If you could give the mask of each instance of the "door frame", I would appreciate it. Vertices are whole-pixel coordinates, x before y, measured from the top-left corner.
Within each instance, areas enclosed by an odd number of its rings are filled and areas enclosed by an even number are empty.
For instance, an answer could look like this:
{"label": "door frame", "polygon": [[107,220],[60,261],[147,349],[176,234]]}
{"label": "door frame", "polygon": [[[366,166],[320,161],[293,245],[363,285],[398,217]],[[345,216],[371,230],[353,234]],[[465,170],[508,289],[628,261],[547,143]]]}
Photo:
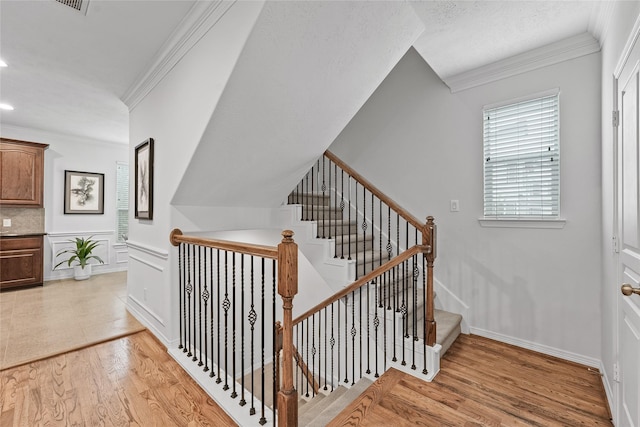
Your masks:
{"label": "door frame", "polygon": [[[620,286],[622,279],[620,264],[620,247],[621,225],[619,220],[620,210],[620,154],[619,149],[620,115],[618,91],[619,87],[619,79],[625,66],[626,66],[633,49],[640,38],[640,15],[636,20],[620,55],[612,77],[613,101],[614,112],[618,114],[617,124],[612,126],[612,144],[613,166],[612,170],[613,178],[613,209],[612,236],[614,240],[613,260],[615,265],[615,284],[611,289],[615,294],[615,302],[614,306],[615,314],[613,343],[614,347],[614,373],[612,395],[607,397],[614,399],[610,404],[614,426],[621,420],[621,400],[620,379],[615,377],[619,371],[621,345],[620,338],[621,304]],[[608,287],[605,283],[605,293],[609,291]],[[605,278],[607,284],[609,279]]]}

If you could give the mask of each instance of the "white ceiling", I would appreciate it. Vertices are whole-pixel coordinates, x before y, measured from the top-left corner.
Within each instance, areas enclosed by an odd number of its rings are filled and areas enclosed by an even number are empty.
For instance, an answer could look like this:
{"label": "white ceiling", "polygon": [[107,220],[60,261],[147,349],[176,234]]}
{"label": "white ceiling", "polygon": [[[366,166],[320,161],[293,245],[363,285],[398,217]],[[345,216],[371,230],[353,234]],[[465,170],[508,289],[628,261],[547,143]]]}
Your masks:
{"label": "white ceiling", "polygon": [[[0,0],[0,57],[10,65],[0,70],[0,102],[12,103],[15,111],[0,111],[0,124],[38,129],[110,142],[128,143],[128,109],[122,100],[128,92],[150,68],[158,54],[196,2],[191,0],[91,0],[86,16],[52,0]],[[450,77],[574,35],[588,31],[597,39],[601,38],[602,2],[594,1],[415,1],[410,4],[425,26],[425,32],[414,45],[440,77]]]}

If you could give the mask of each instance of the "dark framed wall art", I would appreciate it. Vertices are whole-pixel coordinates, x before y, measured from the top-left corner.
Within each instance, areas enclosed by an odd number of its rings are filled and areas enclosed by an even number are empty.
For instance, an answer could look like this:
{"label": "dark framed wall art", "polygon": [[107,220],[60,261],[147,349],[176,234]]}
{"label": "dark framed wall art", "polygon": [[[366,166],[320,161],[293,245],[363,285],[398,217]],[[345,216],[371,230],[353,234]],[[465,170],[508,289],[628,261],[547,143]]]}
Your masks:
{"label": "dark framed wall art", "polygon": [[100,173],[85,172],[65,170],[64,212],[64,214],[104,214],[104,174]]}
{"label": "dark framed wall art", "polygon": [[150,138],[135,147],[135,218],[142,219],[153,219],[153,170],[154,148],[154,140]]}

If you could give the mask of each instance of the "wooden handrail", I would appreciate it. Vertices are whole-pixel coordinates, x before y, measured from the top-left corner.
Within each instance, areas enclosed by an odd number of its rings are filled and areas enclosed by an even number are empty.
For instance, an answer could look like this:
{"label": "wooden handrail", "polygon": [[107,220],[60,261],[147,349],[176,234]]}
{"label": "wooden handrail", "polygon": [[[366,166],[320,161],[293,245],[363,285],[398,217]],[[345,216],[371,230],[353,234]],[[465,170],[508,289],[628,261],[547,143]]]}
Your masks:
{"label": "wooden handrail", "polygon": [[323,154],[362,185],[379,199],[386,204],[399,215],[419,230],[424,232],[425,225],[418,220],[418,219],[381,191],[370,182],[331,152],[328,150]]}
{"label": "wooden handrail", "polygon": [[177,246],[181,243],[185,243],[218,249],[226,250],[240,253],[272,259],[278,259],[278,248],[269,246],[215,239],[183,235],[181,230],[176,228],[170,232],[170,241],[173,246]]}
{"label": "wooden handrail", "polygon": [[365,284],[389,270],[395,267],[418,253],[428,253],[431,248],[420,245],[415,245],[392,259],[388,262],[380,266],[364,276],[363,276],[341,291],[328,298],[294,319],[293,324],[294,326],[326,307],[337,301],[343,297],[356,290]]}

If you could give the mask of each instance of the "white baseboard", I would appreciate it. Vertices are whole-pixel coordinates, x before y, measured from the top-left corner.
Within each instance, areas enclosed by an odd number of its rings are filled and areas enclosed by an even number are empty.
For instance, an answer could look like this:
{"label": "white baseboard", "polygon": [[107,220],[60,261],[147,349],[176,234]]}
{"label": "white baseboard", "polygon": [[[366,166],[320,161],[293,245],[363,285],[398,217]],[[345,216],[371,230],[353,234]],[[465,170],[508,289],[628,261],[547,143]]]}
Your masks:
{"label": "white baseboard", "polygon": [[475,327],[470,327],[470,333],[487,338],[502,342],[559,358],[576,363],[599,369],[601,365],[601,360],[567,351],[517,338]]}
{"label": "white baseboard", "polygon": [[[92,271],[92,275],[99,275],[112,273],[126,271],[128,270],[128,265],[122,265],[114,266],[111,268],[104,268],[96,269],[101,265],[93,264]],[[51,281],[64,280],[69,279],[74,277],[74,272],[73,268],[67,268],[69,269],[57,270],[55,271],[60,273],[55,276],[55,277],[45,274],[44,279],[45,282]]]}
{"label": "white baseboard", "polygon": [[614,407],[615,397],[613,391],[612,384],[609,380],[604,366],[602,362],[600,362],[599,370],[600,370],[602,381],[606,396],[610,414],[614,414]]}
{"label": "white baseboard", "polygon": [[147,319],[144,315],[132,302],[128,297],[127,301],[126,306],[127,311],[152,333],[155,337],[161,341],[163,345],[169,349],[171,348],[171,342],[157,327],[147,320]]}

